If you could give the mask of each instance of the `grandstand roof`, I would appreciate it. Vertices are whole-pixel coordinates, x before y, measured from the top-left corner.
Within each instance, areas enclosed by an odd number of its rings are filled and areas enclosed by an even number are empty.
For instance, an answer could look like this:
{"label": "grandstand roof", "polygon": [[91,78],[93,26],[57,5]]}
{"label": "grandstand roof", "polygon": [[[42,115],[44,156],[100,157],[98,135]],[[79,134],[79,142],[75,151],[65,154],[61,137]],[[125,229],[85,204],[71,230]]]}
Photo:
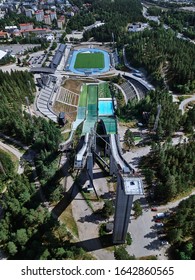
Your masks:
{"label": "grandstand roof", "polygon": [[66,45],[64,44],[60,44],[59,48],[58,49],[59,52],[64,52],[66,48]]}
{"label": "grandstand roof", "polygon": [[32,67],[30,70],[30,72],[35,73],[43,73],[54,74],[55,73],[55,69],[50,68],[46,67]]}
{"label": "grandstand roof", "polygon": [[57,53],[55,54],[51,63],[51,67],[54,68],[56,68],[59,64],[61,60],[62,56],[63,55],[59,52],[55,52]]}

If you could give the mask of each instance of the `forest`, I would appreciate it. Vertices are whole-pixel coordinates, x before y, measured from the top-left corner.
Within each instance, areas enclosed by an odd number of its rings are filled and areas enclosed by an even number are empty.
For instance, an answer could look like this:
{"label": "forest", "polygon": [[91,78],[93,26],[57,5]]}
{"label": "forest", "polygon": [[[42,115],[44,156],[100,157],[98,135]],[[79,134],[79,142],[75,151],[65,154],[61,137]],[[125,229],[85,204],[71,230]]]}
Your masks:
{"label": "forest", "polygon": [[172,245],[172,259],[177,260],[194,260],[195,258],[195,202],[195,197],[193,194],[192,196],[185,200],[181,201],[176,209],[174,214],[170,216],[166,225],[167,231],[167,236],[169,240]]}
{"label": "forest", "polygon": [[195,105],[193,106],[192,106],[184,116],[183,123],[183,127],[185,132],[191,134],[193,134],[195,126]]}
{"label": "forest", "polygon": [[73,17],[69,19],[68,23],[67,24],[66,31],[67,33],[71,33],[72,30],[76,30],[81,31],[83,30],[84,26],[88,26],[93,24],[95,22],[95,18],[91,12],[81,11]]}
{"label": "forest", "polygon": [[185,36],[188,37],[193,40],[194,38],[195,40],[195,14],[192,12],[177,10],[172,10],[172,9],[165,12],[163,12],[161,16],[161,21],[169,26],[173,29],[181,33]]}
{"label": "forest", "polygon": [[24,144],[33,145],[34,149],[38,148],[53,151],[57,148],[61,138],[60,132],[53,122],[49,122],[43,118],[39,117],[30,116],[28,111],[26,98],[28,98],[29,103],[32,103],[34,99],[34,95],[35,87],[34,80],[32,74],[26,71],[11,71],[11,73],[5,72],[0,71],[0,96],[1,100],[0,107],[0,128],[1,132],[13,137],[18,140],[19,140]]}
{"label": "forest", "polygon": [[188,11],[176,9],[163,10],[154,6],[155,7],[150,7],[148,10],[148,14],[152,16],[160,16],[160,18],[161,24],[165,24],[167,25],[174,30],[181,33],[185,36],[191,39],[195,39],[195,16],[193,12],[194,11]]}
{"label": "forest", "polygon": [[108,42],[112,41],[112,34],[114,32],[115,40],[119,41],[123,38],[126,31],[127,24],[131,22],[138,21],[145,21],[141,13],[142,7],[140,2],[136,0],[117,0],[113,1],[109,0],[102,1],[98,0],[92,2],[91,10],[96,20],[99,20],[105,23],[104,25],[93,29],[84,33],[84,40],[88,40],[90,37],[94,37],[95,40],[104,42]]}
{"label": "forest", "polygon": [[195,57],[195,45],[183,40],[178,39],[173,31],[169,29],[167,31],[163,28],[157,28],[153,30],[146,30],[140,33],[132,34],[129,39],[129,43],[126,49],[126,53],[127,57],[130,62],[134,67],[139,68],[143,67],[147,71],[152,83],[154,83],[160,87],[168,87],[172,90],[178,93],[187,94],[191,93],[195,88],[195,61],[190,58]]}
{"label": "forest", "polygon": [[57,203],[62,197],[62,192],[59,180],[62,176],[58,167],[59,159],[58,147],[61,140],[61,133],[59,128],[56,124],[41,117],[30,117],[25,107],[27,96],[30,102],[33,102],[35,85],[32,77],[29,72],[21,72],[18,71],[9,73],[0,72],[1,95],[0,114],[0,131],[11,137],[29,145],[29,151],[25,152],[33,154],[34,160],[41,185],[40,189],[36,189],[33,177],[32,163],[23,159],[24,173],[21,175],[16,174],[14,165],[9,155],[0,150],[0,159],[3,169],[1,167],[0,178],[1,191],[0,198],[1,212],[0,235],[0,247],[8,259],[91,259],[82,248],[75,246],[75,241],[72,235],[68,230],[66,224],[61,224],[52,215],[44,205],[42,196],[47,195],[47,199],[51,202]]}
{"label": "forest", "polygon": [[148,185],[151,189],[153,193],[153,199],[161,203],[165,203],[176,198],[181,195],[185,195],[189,193],[193,189],[195,182],[195,175],[194,171],[195,161],[195,143],[192,139],[191,141],[177,144],[176,146],[173,145],[168,141],[163,144],[157,144],[153,145],[151,153],[146,157],[144,157],[141,163],[141,167],[146,179]]}
{"label": "forest", "polygon": [[174,101],[173,103],[172,95],[166,91],[157,90],[155,91],[150,91],[145,98],[139,101],[140,102],[134,101],[129,101],[126,105],[116,111],[119,119],[126,121],[134,120],[138,120],[141,122],[152,132],[157,114],[159,105],[161,106],[158,124],[157,128],[154,135],[156,140],[159,140],[163,138],[167,138],[173,135],[174,132],[178,131],[178,130],[182,124],[182,119],[181,112],[178,105]]}
{"label": "forest", "polygon": [[25,260],[32,259],[30,260],[61,259],[90,259],[82,248],[74,246],[73,238],[71,234],[64,223],[60,224],[57,220],[53,218],[51,213],[45,208],[41,206],[42,201],[39,192],[35,190],[34,186],[25,175],[9,174],[9,177],[6,182],[6,192],[1,196],[0,201],[3,211],[3,216],[0,225],[0,246],[6,254],[8,259]]}

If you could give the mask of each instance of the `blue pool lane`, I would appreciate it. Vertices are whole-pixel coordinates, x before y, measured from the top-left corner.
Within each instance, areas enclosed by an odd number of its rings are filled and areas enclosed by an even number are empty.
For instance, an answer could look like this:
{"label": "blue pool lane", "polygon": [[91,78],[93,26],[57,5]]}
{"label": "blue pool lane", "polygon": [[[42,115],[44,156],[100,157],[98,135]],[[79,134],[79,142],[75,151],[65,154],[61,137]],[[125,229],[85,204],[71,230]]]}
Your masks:
{"label": "blue pool lane", "polygon": [[98,110],[99,108],[98,115],[101,116],[107,116],[114,115],[114,110],[112,100],[99,100],[98,105]]}

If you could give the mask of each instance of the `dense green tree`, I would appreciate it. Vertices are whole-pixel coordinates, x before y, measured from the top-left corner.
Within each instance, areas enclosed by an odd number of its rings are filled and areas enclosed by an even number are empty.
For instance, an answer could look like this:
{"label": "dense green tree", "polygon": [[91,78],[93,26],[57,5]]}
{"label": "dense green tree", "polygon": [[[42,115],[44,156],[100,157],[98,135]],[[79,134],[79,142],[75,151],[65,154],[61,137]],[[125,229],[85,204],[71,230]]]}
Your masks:
{"label": "dense green tree", "polygon": [[135,218],[140,217],[138,216],[142,215],[142,208],[140,202],[141,201],[136,200],[133,205],[133,209]]}
{"label": "dense green tree", "polygon": [[[188,143],[179,144],[175,146],[168,144],[164,144],[160,146],[151,152],[149,156],[145,157],[144,158],[141,164],[149,186],[152,186],[153,183],[155,183],[154,194],[156,200],[165,201],[171,200],[177,196],[186,192],[187,193],[193,188],[195,180],[194,170],[195,158],[195,143],[193,140]],[[147,173],[149,167],[152,171],[152,178],[148,180]],[[147,167],[147,169],[144,168]]]}
{"label": "dense green tree", "polygon": [[135,256],[130,256],[129,254],[124,247],[125,246],[119,246],[117,247],[116,247],[114,252],[114,256],[116,260],[135,260]]}
{"label": "dense green tree", "polygon": [[131,147],[135,145],[134,137],[132,131],[129,129],[128,128],[125,132],[124,137],[124,143],[125,147],[129,150]]}
{"label": "dense green tree", "polygon": [[178,91],[185,94],[192,92],[195,88],[195,62],[191,61],[191,57],[195,55],[195,46],[187,41],[177,38],[175,34],[171,29],[167,30],[163,28],[157,28],[153,30],[146,30],[138,34],[134,34],[130,35],[128,47],[127,45],[126,50],[126,55],[131,64],[136,67],[143,67],[147,70],[151,80],[159,86],[162,87],[167,87],[167,86],[178,93]]}
{"label": "dense green tree", "polygon": [[27,234],[26,229],[22,228],[20,229],[18,229],[16,233],[16,237],[15,235],[16,240],[18,243],[19,244],[22,246],[25,245],[28,240],[28,238]]}
{"label": "dense green tree", "polygon": [[189,260],[193,260],[195,257],[195,249],[194,245],[195,237],[195,223],[194,216],[195,200],[195,196],[193,195],[188,198],[183,200],[182,200],[176,208],[174,213],[169,217],[166,228],[167,234],[167,236],[170,242],[173,246],[172,251],[174,255],[173,257],[176,259]]}
{"label": "dense green tree", "polygon": [[[163,137],[169,138],[173,133],[179,129],[182,123],[182,116],[178,104],[173,102],[171,94],[166,91],[155,90],[157,91],[152,91],[148,92],[147,97],[144,99],[138,102],[131,101],[125,106],[120,110],[119,118],[125,119],[127,121],[137,119],[146,125],[155,135],[157,139],[161,139]],[[158,106],[161,105],[161,108],[156,130],[154,132],[155,121],[157,117],[158,111]],[[143,111],[148,116],[143,118]]]}
{"label": "dense green tree", "polygon": [[182,230],[177,228],[173,228],[175,229],[170,230],[168,236],[168,237],[171,243],[172,242],[180,242],[182,239]]}
{"label": "dense green tree", "polygon": [[108,217],[114,214],[114,206],[112,201],[110,200],[106,200],[103,207],[101,211],[102,215],[106,218],[110,218]]}
{"label": "dense green tree", "polygon": [[145,21],[141,11],[142,10],[141,3],[136,0],[117,0],[113,1],[109,0],[100,1],[102,0],[92,1],[92,5],[90,9],[93,13],[96,20],[100,20],[106,24],[101,26],[85,32],[84,35],[84,40],[88,40],[90,37],[94,37],[98,41],[105,42],[109,42],[113,41],[113,32],[114,34],[114,41],[121,45],[124,43],[127,36],[126,31],[126,27],[128,23],[136,21]]}
{"label": "dense green tree", "polygon": [[13,243],[15,242],[9,241],[11,242],[8,242],[7,248],[8,252],[11,256],[15,255],[18,251],[17,246]]}

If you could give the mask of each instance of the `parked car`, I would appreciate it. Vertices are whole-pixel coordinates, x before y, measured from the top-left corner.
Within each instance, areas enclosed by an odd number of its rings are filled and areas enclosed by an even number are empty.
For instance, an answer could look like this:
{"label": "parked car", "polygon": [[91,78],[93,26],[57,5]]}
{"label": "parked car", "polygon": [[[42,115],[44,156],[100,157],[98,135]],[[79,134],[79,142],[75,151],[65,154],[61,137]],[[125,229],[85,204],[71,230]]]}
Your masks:
{"label": "parked car", "polygon": [[165,225],[162,223],[156,223],[156,225],[155,223],[156,227],[163,227]]}
{"label": "parked car", "polygon": [[157,208],[156,207],[152,207],[151,210],[152,211],[157,211]]}
{"label": "parked car", "polygon": [[159,219],[155,219],[156,224],[157,223],[161,223],[161,220]]}
{"label": "parked car", "polygon": [[168,245],[170,243],[168,242],[169,241],[163,240],[161,241],[161,245]]}

